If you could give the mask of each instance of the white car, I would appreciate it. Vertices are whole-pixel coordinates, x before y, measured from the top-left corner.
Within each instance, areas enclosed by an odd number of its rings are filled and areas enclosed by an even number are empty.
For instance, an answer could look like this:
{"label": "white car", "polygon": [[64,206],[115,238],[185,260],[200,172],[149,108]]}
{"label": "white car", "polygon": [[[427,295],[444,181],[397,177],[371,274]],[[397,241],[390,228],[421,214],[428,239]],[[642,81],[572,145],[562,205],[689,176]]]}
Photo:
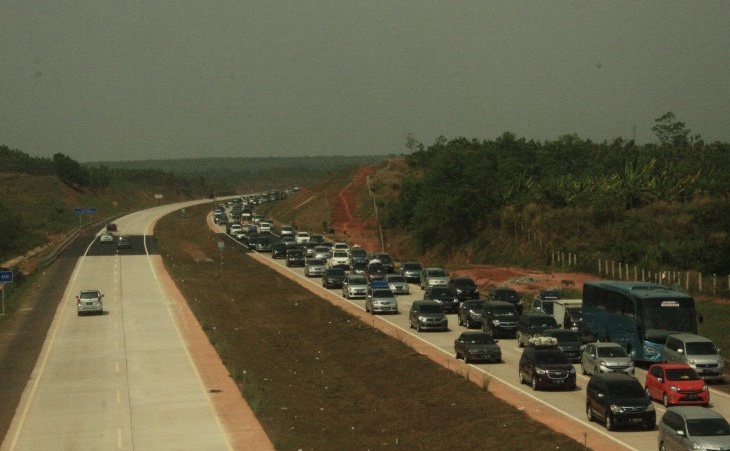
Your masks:
{"label": "white car", "polygon": [[403,294],[409,294],[410,291],[409,284],[403,276],[399,275],[386,275],[386,281],[388,286],[394,294],[398,295]]}
{"label": "white car", "polygon": [[114,237],[111,233],[107,232],[104,233],[100,235],[100,242],[103,243],[113,243],[114,241]]}
{"label": "white car", "polygon": [[294,236],[295,232],[293,226],[287,225],[282,225],[280,228],[280,234],[282,237],[287,236]]}
{"label": "white car", "polygon": [[333,246],[333,250],[338,250],[345,251],[349,253],[349,246],[347,243],[341,242],[335,242]]}
{"label": "white car", "polygon": [[89,289],[87,290],[81,290],[78,296],[76,296],[77,304],[77,312],[78,316],[89,314],[103,314],[103,306],[102,299],[104,295],[100,291]]}
{"label": "white car", "polygon": [[264,233],[271,232],[272,230],[272,224],[269,222],[264,221],[260,221],[258,224],[258,232],[260,233]]}
{"label": "white car", "polygon": [[305,244],[309,242],[310,236],[308,232],[304,231],[300,232],[297,232],[295,236],[295,240],[296,244],[301,245]]}
{"label": "white car", "polygon": [[349,269],[350,263],[349,252],[342,250],[333,250],[331,256],[328,261],[328,266],[332,268],[338,268]]}

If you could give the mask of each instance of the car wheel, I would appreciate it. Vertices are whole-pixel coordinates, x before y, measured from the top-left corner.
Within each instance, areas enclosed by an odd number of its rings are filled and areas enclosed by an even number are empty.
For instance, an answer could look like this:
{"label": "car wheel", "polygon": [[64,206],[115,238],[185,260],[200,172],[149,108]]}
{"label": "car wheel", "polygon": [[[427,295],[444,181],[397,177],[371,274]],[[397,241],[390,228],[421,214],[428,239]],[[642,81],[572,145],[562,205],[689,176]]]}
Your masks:
{"label": "car wheel", "polygon": [[661,442],[659,446],[659,451],[666,451],[666,446],[664,442]]}
{"label": "car wheel", "polygon": [[464,361],[465,365],[466,364],[470,363],[470,358],[469,360],[468,354],[465,353],[463,357]]}
{"label": "car wheel", "polygon": [[469,317],[467,317],[465,321],[465,325],[467,329],[471,329],[471,322]]}
{"label": "car wheel", "polygon": [[524,375],[522,371],[523,370],[519,370],[518,375],[520,385],[521,384],[525,384],[526,382],[525,377],[524,379]]}
{"label": "car wheel", "polygon": [[518,331],[516,336],[518,343],[518,347],[524,347],[524,344],[522,343],[520,331],[519,333]]}
{"label": "car wheel", "polygon": [[667,394],[665,393],[664,392],[662,399],[663,404],[665,407],[669,407],[670,405],[669,399]]}
{"label": "car wheel", "polygon": [[458,325],[462,326],[463,324],[464,326],[464,323],[461,315],[458,315]]}
{"label": "car wheel", "polygon": [[409,317],[409,329],[413,329],[414,327],[412,320]]}
{"label": "car wheel", "polygon": [[595,420],[593,413],[592,408],[589,403],[586,408],[586,414],[588,422],[591,422]]}
{"label": "car wheel", "polygon": [[645,386],[645,391],[646,395],[651,402],[653,399],[651,395],[650,391],[647,386],[646,388]]}
{"label": "car wheel", "polygon": [[583,375],[587,375],[589,373],[586,370],[585,366],[583,362],[581,362],[581,371]]}
{"label": "car wheel", "polygon": [[422,328],[421,327],[420,321],[416,324],[416,328],[417,332],[421,332]]}
{"label": "car wheel", "polygon": [[537,391],[539,388],[537,384],[537,379],[533,373],[533,375],[531,381],[531,386],[533,390],[533,391]]}
{"label": "car wheel", "polygon": [[612,431],[615,430],[615,426],[614,422],[610,413],[607,413],[605,422],[606,428],[608,431]]}

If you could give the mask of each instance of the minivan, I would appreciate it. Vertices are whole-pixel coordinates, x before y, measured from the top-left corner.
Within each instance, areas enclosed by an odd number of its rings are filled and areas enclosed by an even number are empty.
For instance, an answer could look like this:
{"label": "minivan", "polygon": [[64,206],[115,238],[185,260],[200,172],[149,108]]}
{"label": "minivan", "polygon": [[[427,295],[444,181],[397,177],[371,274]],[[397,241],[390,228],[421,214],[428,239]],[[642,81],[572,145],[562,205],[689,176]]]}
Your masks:
{"label": "minivan", "polygon": [[656,414],[653,404],[639,381],[634,377],[624,373],[595,374],[589,381],[586,387],[586,413],[588,421],[603,421],[608,431],[615,430],[618,425],[636,425],[641,426],[648,430],[653,430],[656,426]]}
{"label": "minivan", "polygon": [[519,315],[516,307],[512,302],[498,301],[486,301],[482,316],[482,329],[496,337],[501,336],[510,338],[514,338],[516,334],[517,323]]}
{"label": "minivan", "polygon": [[684,450],[725,450],[730,449],[730,425],[721,414],[713,410],[698,406],[679,406],[668,408],[659,423],[659,431],[657,439],[659,449],[667,451]]}
{"label": "minivan", "polygon": [[667,339],[665,346],[663,357],[664,361],[672,363],[684,363],[689,365],[706,381],[724,381],[724,362],[719,350],[710,339],[697,335],[686,333],[680,334],[670,334]]}
{"label": "minivan", "polygon": [[409,327],[414,328],[418,331],[427,330],[435,330],[448,331],[448,320],[441,304],[436,301],[420,300],[413,302],[409,314]]}
{"label": "minivan", "polygon": [[524,347],[528,344],[531,337],[540,336],[545,330],[558,328],[556,320],[550,315],[540,312],[528,312],[522,314],[517,322],[516,336],[519,347]]}

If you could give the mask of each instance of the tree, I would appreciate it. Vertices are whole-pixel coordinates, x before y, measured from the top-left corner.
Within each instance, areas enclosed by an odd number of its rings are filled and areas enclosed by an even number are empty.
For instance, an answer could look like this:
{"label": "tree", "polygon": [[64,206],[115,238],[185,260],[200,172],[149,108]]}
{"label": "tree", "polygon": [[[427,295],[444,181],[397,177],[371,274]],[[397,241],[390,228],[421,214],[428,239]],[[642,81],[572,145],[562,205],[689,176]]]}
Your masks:
{"label": "tree", "polygon": [[87,186],[89,182],[89,177],[87,172],[78,162],[67,156],[57,152],[53,157],[53,164],[57,175],[63,183],[70,186],[81,187]]}
{"label": "tree", "polygon": [[661,145],[681,146],[689,144],[689,135],[692,131],[687,128],[685,123],[676,120],[674,113],[668,112],[655,120],[655,124],[651,129],[658,138]]}

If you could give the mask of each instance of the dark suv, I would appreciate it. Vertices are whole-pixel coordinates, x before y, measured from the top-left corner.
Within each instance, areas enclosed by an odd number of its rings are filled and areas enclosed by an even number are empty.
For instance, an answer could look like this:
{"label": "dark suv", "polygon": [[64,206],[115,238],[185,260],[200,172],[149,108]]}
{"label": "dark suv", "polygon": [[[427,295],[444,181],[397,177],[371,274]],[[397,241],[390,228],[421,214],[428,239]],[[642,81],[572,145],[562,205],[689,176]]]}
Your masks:
{"label": "dark suv", "polygon": [[653,405],[644,390],[640,382],[632,376],[622,373],[595,374],[589,381],[586,387],[586,413],[589,421],[604,421],[608,430],[615,430],[618,425],[639,425],[648,430],[653,430],[656,426],[656,413]]}
{"label": "dark suv", "polygon": [[516,306],[509,302],[499,301],[486,301],[482,315],[482,328],[485,332],[489,332],[496,337],[501,336],[513,339],[516,335],[517,323],[519,315]]}
{"label": "dark suv", "polygon": [[542,334],[545,330],[559,327],[554,317],[540,312],[528,312],[521,315],[517,323],[516,337],[518,342],[518,347],[523,347],[527,345],[531,337],[538,336]]}
{"label": "dark suv", "polygon": [[322,283],[323,287],[328,288],[341,288],[344,280],[346,276],[344,269],[340,268],[327,268],[324,273],[322,277]]}
{"label": "dark suv", "polygon": [[523,308],[520,296],[514,289],[507,287],[498,287],[496,288],[492,288],[489,293],[488,300],[495,301],[500,301],[509,302],[516,306],[517,309],[520,314],[523,312]]}
{"label": "dark suv", "polygon": [[[458,310],[458,324],[464,326],[468,329],[482,326],[483,322],[483,314],[486,303],[486,301],[477,299],[478,300],[468,300],[461,303]],[[485,332],[490,332],[489,330],[485,330]]]}
{"label": "dark suv", "polygon": [[576,387],[576,371],[565,355],[557,346],[556,340],[552,338],[539,337],[531,340],[529,345],[525,348],[519,361],[519,380],[521,384],[530,383],[534,391],[540,388],[561,388],[573,391]]}
{"label": "dark suv", "polygon": [[453,286],[456,290],[456,294],[460,302],[461,301],[472,299],[479,299],[479,290],[476,284],[471,278],[467,277],[452,277],[449,282],[449,286]]}
{"label": "dark suv", "polygon": [[552,337],[557,340],[557,345],[566,355],[571,362],[576,363],[581,362],[581,346],[582,344],[581,339],[577,333],[571,330],[559,329],[547,329],[542,334],[543,336]]}
{"label": "dark suv", "polygon": [[446,286],[430,286],[426,288],[423,297],[424,300],[433,300],[442,304],[444,312],[449,313],[457,313],[459,308],[459,301],[456,290],[452,287]]}

